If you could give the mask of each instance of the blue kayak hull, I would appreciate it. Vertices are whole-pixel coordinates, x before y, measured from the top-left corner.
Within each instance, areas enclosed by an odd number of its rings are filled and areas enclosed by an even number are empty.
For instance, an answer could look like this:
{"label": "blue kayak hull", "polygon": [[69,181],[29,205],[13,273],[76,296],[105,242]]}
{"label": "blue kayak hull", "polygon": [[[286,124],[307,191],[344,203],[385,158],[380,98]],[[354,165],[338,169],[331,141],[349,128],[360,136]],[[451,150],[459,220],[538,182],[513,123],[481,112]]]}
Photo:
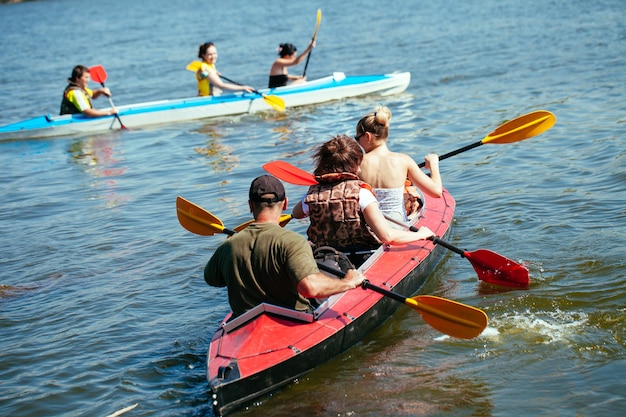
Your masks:
{"label": "blue kayak hull", "polygon": [[[194,97],[181,99],[156,101],[122,106],[118,106],[119,115],[125,126],[131,129],[152,125],[267,111],[272,111],[272,107],[266,103],[262,95],[280,97],[285,103],[285,107],[297,107],[370,94],[388,95],[402,93],[410,84],[410,72],[388,74],[356,76],[346,76],[342,73],[335,73],[331,76],[293,86],[261,90],[257,93],[238,93],[212,97]],[[0,127],[0,141],[33,138],[95,133],[122,128],[114,116],[91,118],[80,115],[68,115],[58,116],[46,115]]]}

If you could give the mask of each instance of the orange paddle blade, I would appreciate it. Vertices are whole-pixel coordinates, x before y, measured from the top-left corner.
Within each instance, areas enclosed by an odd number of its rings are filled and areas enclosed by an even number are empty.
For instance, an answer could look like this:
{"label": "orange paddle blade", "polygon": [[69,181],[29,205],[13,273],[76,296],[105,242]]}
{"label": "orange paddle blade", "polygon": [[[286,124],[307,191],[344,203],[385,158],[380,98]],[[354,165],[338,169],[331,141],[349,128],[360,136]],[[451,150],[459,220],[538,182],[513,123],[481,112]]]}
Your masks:
{"label": "orange paddle blade", "polygon": [[217,233],[225,233],[229,234],[225,228],[221,220],[204,209],[187,200],[182,197],[178,196],[176,200],[177,215],[180,223],[184,228],[196,234],[207,236],[211,236]]}
{"label": "orange paddle blade", "polygon": [[440,332],[447,334],[453,337],[464,339],[470,339],[479,336],[488,325],[488,317],[482,310],[454,301],[435,296],[424,295],[405,299],[405,304],[419,311],[424,321]]}

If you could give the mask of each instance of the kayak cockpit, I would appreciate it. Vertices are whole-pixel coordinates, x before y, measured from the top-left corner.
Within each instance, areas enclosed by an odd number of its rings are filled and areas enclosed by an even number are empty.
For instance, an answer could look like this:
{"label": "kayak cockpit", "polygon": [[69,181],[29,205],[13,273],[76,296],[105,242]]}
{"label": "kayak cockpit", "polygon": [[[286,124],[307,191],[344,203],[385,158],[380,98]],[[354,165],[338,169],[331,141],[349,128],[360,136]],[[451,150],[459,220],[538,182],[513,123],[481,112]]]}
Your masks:
{"label": "kayak cockpit", "polygon": [[258,305],[239,316],[231,320],[227,320],[222,323],[220,327],[224,330],[225,333],[229,333],[234,330],[252,321],[259,316],[263,314],[273,315],[305,323],[310,323],[316,320],[326,311],[330,308],[342,294],[338,294],[319,301],[319,304],[312,313],[310,312],[300,311],[267,303],[263,303]]}

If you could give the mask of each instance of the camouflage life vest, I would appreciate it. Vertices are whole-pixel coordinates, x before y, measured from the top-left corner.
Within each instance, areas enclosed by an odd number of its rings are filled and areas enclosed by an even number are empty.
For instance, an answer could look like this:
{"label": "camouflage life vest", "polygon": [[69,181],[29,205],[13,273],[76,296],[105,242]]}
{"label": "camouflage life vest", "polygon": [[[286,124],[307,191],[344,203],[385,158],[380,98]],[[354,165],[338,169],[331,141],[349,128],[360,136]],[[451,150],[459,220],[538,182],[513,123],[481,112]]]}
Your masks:
{"label": "camouflage life vest", "polygon": [[307,231],[308,239],[317,246],[331,246],[338,249],[353,248],[375,249],[381,244],[367,225],[359,206],[359,195],[361,188],[369,188],[367,184],[359,180],[355,174],[331,174],[316,177],[319,184],[310,187],[307,195],[304,200],[309,209],[310,225]]}

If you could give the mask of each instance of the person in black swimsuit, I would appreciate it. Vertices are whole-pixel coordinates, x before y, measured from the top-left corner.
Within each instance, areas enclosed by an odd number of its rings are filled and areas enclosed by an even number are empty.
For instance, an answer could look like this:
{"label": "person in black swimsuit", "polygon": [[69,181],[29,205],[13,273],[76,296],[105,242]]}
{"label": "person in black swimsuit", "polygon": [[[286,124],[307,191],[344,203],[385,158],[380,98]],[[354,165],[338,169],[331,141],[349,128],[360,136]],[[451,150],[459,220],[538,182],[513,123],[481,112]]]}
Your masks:
{"label": "person in black swimsuit", "polygon": [[287,67],[297,65],[308,55],[315,46],[315,41],[311,41],[306,50],[301,55],[297,56],[297,49],[292,43],[281,43],[278,49],[279,57],[274,62],[271,68],[269,78],[269,88],[273,88],[285,86],[289,83],[294,84],[301,83],[306,81],[306,77],[293,75],[288,74]]}

